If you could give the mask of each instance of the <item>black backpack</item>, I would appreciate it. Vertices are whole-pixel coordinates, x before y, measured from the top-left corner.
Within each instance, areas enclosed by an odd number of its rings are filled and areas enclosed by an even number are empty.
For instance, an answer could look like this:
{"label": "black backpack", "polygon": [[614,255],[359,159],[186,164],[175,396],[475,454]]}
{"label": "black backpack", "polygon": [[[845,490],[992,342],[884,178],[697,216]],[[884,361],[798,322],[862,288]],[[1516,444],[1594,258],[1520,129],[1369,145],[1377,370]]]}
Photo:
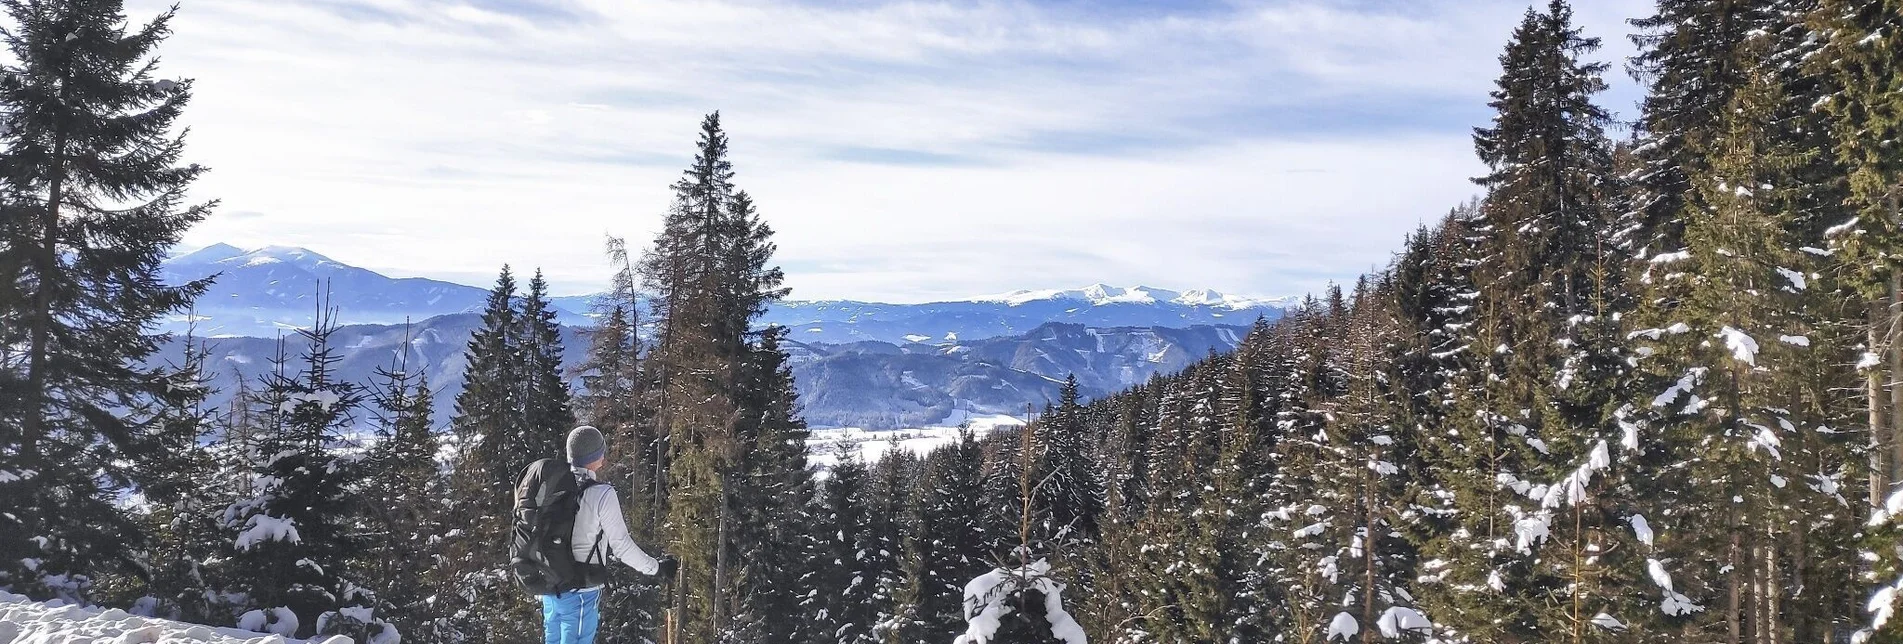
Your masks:
{"label": "black backpack", "polygon": [[517,584],[531,594],[558,594],[584,587],[584,566],[573,558],[570,541],[582,491],[595,482],[581,483],[566,463],[555,459],[542,459],[529,465],[516,488],[509,551],[513,576]]}

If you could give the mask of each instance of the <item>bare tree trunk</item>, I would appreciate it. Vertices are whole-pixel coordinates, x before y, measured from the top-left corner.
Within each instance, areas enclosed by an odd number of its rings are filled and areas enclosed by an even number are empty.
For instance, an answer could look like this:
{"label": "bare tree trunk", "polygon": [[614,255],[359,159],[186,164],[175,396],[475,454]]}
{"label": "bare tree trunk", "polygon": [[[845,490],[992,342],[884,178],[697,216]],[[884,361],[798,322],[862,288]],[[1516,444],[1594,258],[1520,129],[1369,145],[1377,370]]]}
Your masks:
{"label": "bare tree trunk", "polygon": [[[1808,555],[1805,534],[1806,530],[1800,525],[1788,531],[1793,541],[1790,549],[1792,560],[1792,587],[1791,599],[1802,604],[1810,593],[1807,587]],[[1793,642],[1806,642],[1821,641],[1820,637],[1813,633],[1807,611],[1799,610],[1792,615]]]}
{"label": "bare tree trunk", "polygon": [[1777,535],[1767,532],[1764,536],[1764,644],[1779,644],[1783,630],[1777,621],[1777,598],[1783,594],[1783,585],[1777,578]]}
{"label": "bare tree trunk", "polygon": [[1577,644],[1583,642],[1584,624],[1582,617],[1582,590],[1585,584],[1585,560],[1583,555],[1585,536],[1582,529],[1583,523],[1581,503],[1573,506],[1574,523],[1573,530],[1573,572],[1574,576],[1571,592],[1571,622],[1572,640]]}
{"label": "bare tree trunk", "polygon": [[46,431],[45,425],[47,394],[46,374],[49,345],[53,322],[51,286],[58,261],[58,236],[60,209],[64,195],[64,167],[63,158],[66,135],[63,131],[56,136],[53,149],[53,162],[56,166],[50,180],[49,198],[44,211],[41,233],[39,263],[33,312],[27,318],[29,322],[29,338],[25,413],[21,423],[22,441],[20,452],[22,461],[30,465],[37,463],[40,455],[40,443]]}
{"label": "bare tree trunk", "polygon": [[1364,588],[1363,609],[1363,644],[1371,644],[1375,642],[1376,629],[1372,628],[1378,618],[1375,615],[1375,560],[1374,556],[1375,514],[1373,491],[1374,481],[1371,469],[1363,468],[1363,497],[1362,502],[1364,514],[1363,529]]}
{"label": "bare tree trunk", "polygon": [[1739,519],[1735,510],[1731,514],[1730,539],[1726,557],[1727,565],[1726,580],[1728,601],[1725,611],[1725,618],[1728,628],[1728,644],[1742,644],[1744,634],[1741,611],[1742,590],[1740,581],[1741,539],[1739,532]]}
{"label": "bare tree trunk", "polygon": [[[1869,428],[1868,444],[1869,474],[1869,504],[1873,507],[1880,505],[1889,484],[1890,468],[1888,454],[1890,434],[1885,412],[1887,401],[1884,395],[1885,370],[1881,364],[1871,364],[1866,371],[1866,386],[1867,420]],[[1884,326],[1884,308],[1880,302],[1872,302],[1869,306],[1869,317],[1866,332],[1866,348],[1873,355],[1880,355],[1884,345],[1880,340],[1880,327]]]}
{"label": "bare tree trunk", "polygon": [[1889,415],[1889,482],[1903,480],[1903,440],[1896,439],[1903,435],[1903,413],[1896,412],[1903,409],[1903,382],[1899,382],[1899,374],[1903,374],[1903,346],[1899,346],[1899,333],[1903,331],[1899,326],[1899,307],[1903,307],[1903,271],[1892,272],[1889,288],[1889,296],[1883,321],[1884,339],[1884,350],[1888,358],[1888,372],[1884,381],[1890,392]]}
{"label": "bare tree trunk", "polygon": [[711,592],[712,604],[711,624],[715,638],[719,638],[726,613],[726,606],[729,575],[728,550],[728,541],[730,530],[730,491],[731,483],[728,473],[723,471],[721,475],[722,485],[718,509],[714,586]]}

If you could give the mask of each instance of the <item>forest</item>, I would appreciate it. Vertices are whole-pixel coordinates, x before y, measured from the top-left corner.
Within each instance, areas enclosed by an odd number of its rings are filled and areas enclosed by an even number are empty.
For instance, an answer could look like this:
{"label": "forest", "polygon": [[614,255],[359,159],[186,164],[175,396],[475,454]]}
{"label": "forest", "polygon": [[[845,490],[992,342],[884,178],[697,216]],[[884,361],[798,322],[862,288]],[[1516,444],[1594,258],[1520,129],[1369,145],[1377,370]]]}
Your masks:
{"label": "forest", "polygon": [[[1636,122],[1618,124],[1597,100],[1612,69],[1595,58],[1604,35],[1583,33],[1564,0],[1530,8],[1503,48],[1487,121],[1473,130],[1480,197],[1422,208],[1443,215],[1406,237],[1388,265],[1256,325],[1238,349],[1106,398],[1080,401],[1074,380],[1024,428],[972,436],[935,452],[811,469],[782,330],[753,322],[786,293],[769,223],[739,182],[719,112],[705,116],[656,238],[638,245],[607,239],[612,289],[599,300],[585,364],[564,364],[545,279],[502,269],[466,353],[469,369],[452,418],[431,418],[431,389],[397,356],[373,383],[334,379],[333,311],[320,303],[309,327],[282,339],[273,370],[224,407],[210,406],[202,338],[182,363],[151,367],[157,319],[187,313],[205,283],[164,285],[155,270],[180,236],[217,206],[186,198],[197,176],[175,122],[191,98],[192,81],[159,77],[156,53],[173,13],[129,23],[118,0],[7,1],[0,97],[0,588],[26,595],[300,637],[338,633],[366,642],[526,642],[540,639],[538,607],[507,577],[508,494],[529,459],[559,455],[567,429],[586,422],[608,435],[609,469],[637,541],[681,560],[674,586],[621,570],[603,600],[602,641],[631,643],[1194,642],[1901,642],[1893,617],[1903,580],[1903,86],[1903,0],[1666,0],[1630,22],[1640,53],[1624,65],[1647,89]],[[977,629],[967,582],[1004,578],[996,624]]]}

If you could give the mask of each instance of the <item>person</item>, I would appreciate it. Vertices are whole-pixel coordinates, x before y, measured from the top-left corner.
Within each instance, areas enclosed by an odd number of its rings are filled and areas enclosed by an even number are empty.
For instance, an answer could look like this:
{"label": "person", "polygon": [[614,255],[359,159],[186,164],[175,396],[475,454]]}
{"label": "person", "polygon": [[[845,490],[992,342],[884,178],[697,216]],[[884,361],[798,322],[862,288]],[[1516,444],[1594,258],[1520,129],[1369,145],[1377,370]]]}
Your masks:
{"label": "person", "polygon": [[574,428],[567,437],[566,450],[568,461],[582,488],[570,545],[575,560],[581,564],[582,583],[579,589],[555,595],[542,595],[546,644],[592,644],[600,619],[599,606],[601,591],[606,581],[609,563],[618,561],[642,573],[667,579],[675,573],[678,563],[670,556],[653,557],[638,546],[628,532],[618,499],[611,485],[597,480],[597,474],[606,462],[606,440],[598,429],[585,425]]}

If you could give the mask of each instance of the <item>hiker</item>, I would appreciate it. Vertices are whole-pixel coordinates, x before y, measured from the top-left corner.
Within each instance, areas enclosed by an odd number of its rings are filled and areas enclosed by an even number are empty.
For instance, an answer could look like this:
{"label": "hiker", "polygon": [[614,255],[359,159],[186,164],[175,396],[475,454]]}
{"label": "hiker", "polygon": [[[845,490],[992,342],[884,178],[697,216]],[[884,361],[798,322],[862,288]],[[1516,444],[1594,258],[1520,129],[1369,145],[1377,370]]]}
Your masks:
{"label": "hiker", "polygon": [[[531,465],[517,490],[516,533],[511,546],[519,582],[542,600],[546,644],[592,644],[600,618],[599,600],[612,560],[620,562],[640,572],[665,579],[674,576],[678,563],[670,556],[651,557],[630,538],[614,487],[596,479],[596,473],[606,462],[606,442],[599,429],[584,425],[569,432],[566,446],[567,468],[549,458]],[[572,528],[562,535],[561,522],[572,515]],[[542,536],[535,532],[538,524],[555,533]],[[567,507],[573,507],[573,515],[566,514]]]}

